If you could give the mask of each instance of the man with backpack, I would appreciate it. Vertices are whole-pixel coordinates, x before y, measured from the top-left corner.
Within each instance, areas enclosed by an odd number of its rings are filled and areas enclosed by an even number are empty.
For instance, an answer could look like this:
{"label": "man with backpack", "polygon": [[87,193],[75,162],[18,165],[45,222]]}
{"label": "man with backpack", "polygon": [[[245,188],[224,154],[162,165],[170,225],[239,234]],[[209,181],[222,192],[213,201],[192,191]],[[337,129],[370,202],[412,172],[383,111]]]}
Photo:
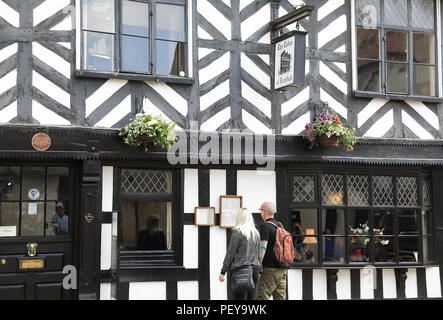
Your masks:
{"label": "man with backpack", "polygon": [[261,274],[257,294],[257,300],[268,300],[272,296],[274,300],[286,300],[286,293],[288,264],[293,262],[295,252],[290,234],[283,228],[283,225],[274,218],[276,211],[275,205],[269,202],[265,202],[260,206],[261,216],[264,222],[260,228],[260,235],[261,243],[260,250],[262,261],[263,272]]}

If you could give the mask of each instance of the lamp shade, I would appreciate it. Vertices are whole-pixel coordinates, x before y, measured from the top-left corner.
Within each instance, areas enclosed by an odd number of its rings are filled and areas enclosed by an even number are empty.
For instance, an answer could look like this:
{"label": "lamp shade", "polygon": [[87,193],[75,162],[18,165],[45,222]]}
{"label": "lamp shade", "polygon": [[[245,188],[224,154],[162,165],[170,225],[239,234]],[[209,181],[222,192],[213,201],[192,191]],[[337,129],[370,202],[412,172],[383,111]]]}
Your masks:
{"label": "lamp shade", "polygon": [[306,236],[303,242],[304,243],[308,244],[311,243],[315,244],[318,243],[316,237],[310,237],[313,236],[315,234],[315,230],[313,229],[306,229]]}

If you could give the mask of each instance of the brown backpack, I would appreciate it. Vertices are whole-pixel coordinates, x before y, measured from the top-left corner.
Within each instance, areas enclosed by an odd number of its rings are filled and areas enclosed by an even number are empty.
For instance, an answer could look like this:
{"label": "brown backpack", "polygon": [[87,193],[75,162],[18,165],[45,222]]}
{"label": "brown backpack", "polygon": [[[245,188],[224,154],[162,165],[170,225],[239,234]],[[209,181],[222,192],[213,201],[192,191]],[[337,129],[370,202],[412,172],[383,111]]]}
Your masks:
{"label": "brown backpack", "polygon": [[277,261],[283,264],[290,263],[294,262],[295,255],[295,251],[293,243],[292,237],[289,232],[286,231],[280,222],[278,226],[274,223],[269,221],[264,222],[269,223],[276,227],[276,235],[274,248],[274,253]]}

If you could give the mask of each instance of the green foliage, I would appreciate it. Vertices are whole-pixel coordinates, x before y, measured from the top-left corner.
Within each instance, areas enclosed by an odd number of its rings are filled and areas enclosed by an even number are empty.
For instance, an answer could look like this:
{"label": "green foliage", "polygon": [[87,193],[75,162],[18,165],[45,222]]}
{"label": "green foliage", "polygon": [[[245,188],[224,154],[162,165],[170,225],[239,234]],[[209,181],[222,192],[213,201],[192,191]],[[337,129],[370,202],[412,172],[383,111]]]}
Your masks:
{"label": "green foliage", "polygon": [[338,144],[344,145],[347,151],[353,151],[357,139],[355,135],[355,130],[344,127],[339,117],[335,114],[328,114],[322,113],[319,118],[314,118],[312,122],[306,125],[306,130],[303,134],[303,137],[309,141],[311,148],[318,145],[317,137],[325,135],[329,138],[334,135],[339,138],[339,143],[333,146],[338,148]]}
{"label": "green foliage", "polygon": [[138,137],[142,135],[153,137],[153,144],[161,146],[163,148],[169,149],[171,145],[177,141],[177,137],[174,131],[176,123],[165,120],[160,116],[155,116],[139,114],[126,125],[119,134],[123,139],[124,143],[125,143],[132,147],[138,147],[143,146],[145,150],[143,151],[148,151],[148,145],[139,140]]}

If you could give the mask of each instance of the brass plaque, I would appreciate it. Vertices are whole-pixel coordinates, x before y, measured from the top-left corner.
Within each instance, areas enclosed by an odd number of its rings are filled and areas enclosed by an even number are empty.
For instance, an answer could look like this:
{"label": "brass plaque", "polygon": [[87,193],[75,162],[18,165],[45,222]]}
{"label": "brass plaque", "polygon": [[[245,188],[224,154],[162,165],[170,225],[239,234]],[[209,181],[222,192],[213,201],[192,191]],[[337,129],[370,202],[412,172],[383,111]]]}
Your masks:
{"label": "brass plaque", "polygon": [[20,270],[29,269],[43,269],[44,267],[44,259],[35,259],[33,260],[20,260]]}

